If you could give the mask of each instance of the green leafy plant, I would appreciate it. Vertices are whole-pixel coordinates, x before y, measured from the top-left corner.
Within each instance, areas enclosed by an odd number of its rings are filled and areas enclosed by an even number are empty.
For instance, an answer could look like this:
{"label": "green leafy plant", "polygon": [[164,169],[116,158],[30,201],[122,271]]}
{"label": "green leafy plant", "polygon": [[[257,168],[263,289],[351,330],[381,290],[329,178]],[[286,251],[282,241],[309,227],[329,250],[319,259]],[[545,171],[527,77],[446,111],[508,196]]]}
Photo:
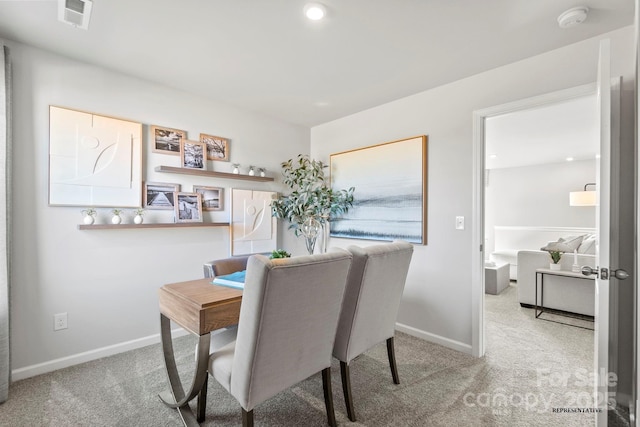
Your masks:
{"label": "green leafy plant", "polygon": [[284,258],[288,258],[291,257],[291,254],[286,251],[282,249],[276,249],[278,250],[273,250],[270,256],[270,259]]}
{"label": "green leafy plant", "polygon": [[133,210],[133,213],[136,215],[140,215],[140,216],[144,215],[145,211],[143,208],[137,208]]}
{"label": "green leafy plant", "polygon": [[306,219],[311,217],[315,218],[323,225],[328,221],[348,211],[353,205],[355,187],[336,191],[331,189],[325,177],[325,170],[327,166],[322,162],[311,159],[306,155],[298,155],[296,160],[290,159],[282,163],[283,182],[292,192],[287,195],[282,195],[272,202],[272,216],[288,221],[296,236],[300,235],[302,225]]}
{"label": "green leafy plant", "polygon": [[557,264],[560,260],[562,256],[563,252],[559,251],[549,251],[550,256],[554,264]]}
{"label": "green leafy plant", "polygon": [[92,216],[96,214],[96,210],[93,208],[88,208],[86,209],[81,211],[81,212],[83,215],[87,215]]}
{"label": "green leafy plant", "polygon": [[112,212],[115,215],[119,215],[124,211],[121,209],[113,209]]}

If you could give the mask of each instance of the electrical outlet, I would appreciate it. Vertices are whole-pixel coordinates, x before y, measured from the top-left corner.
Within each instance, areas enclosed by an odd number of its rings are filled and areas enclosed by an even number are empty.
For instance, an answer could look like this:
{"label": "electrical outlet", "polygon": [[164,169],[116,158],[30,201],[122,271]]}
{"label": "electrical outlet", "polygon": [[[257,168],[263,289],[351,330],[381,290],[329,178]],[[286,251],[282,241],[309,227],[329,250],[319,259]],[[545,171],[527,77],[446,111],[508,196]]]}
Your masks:
{"label": "electrical outlet", "polygon": [[54,315],[54,331],[63,330],[63,329],[67,329],[67,314],[66,312],[64,313],[59,313]]}

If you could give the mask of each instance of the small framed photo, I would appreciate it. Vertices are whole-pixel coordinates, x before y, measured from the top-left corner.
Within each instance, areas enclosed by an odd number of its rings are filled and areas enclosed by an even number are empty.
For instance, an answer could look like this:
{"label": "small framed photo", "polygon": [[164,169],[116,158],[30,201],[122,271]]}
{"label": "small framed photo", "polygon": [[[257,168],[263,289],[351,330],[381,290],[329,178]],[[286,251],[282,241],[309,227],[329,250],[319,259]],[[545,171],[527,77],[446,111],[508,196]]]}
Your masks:
{"label": "small framed photo", "polygon": [[197,193],[177,192],[175,194],[175,205],[174,209],[175,215],[175,220],[177,223],[198,222],[202,222],[202,202],[201,195]]}
{"label": "small framed photo", "polygon": [[201,195],[202,201],[202,207],[204,211],[219,211],[224,210],[224,189],[219,187],[197,186],[193,185],[193,192]]}
{"label": "small framed photo", "polygon": [[145,182],[143,192],[143,208],[148,209],[169,210],[173,210],[175,205],[174,198],[174,194],[180,191],[180,184],[153,182]]}
{"label": "small framed photo", "polygon": [[180,144],[181,167],[185,168],[206,170],[206,146],[204,143],[196,141],[191,141],[183,139]]}
{"label": "small framed photo", "polygon": [[200,141],[206,144],[207,150],[207,159],[211,160],[224,161],[229,161],[229,139],[200,133]]}
{"label": "small framed photo", "polygon": [[152,151],[158,153],[164,154],[179,155],[180,153],[180,141],[187,138],[187,131],[152,125],[151,128],[151,133]]}

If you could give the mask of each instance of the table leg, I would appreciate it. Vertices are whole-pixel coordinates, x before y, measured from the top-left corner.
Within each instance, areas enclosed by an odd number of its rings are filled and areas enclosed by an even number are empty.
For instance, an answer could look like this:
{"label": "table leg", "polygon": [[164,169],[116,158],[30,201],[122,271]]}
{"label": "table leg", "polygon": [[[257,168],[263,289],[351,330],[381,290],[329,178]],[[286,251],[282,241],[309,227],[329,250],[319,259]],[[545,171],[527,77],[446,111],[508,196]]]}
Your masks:
{"label": "table leg", "polygon": [[[536,271],[535,292],[535,299],[534,312],[535,318],[539,318],[543,311],[544,306],[543,305],[544,275]],[[540,306],[538,304],[538,285],[540,279],[540,293],[541,297]]]}
{"label": "table leg", "polygon": [[196,397],[205,383],[208,375],[207,370],[210,342],[210,334],[201,335],[197,344],[196,363],[196,368],[191,386],[188,392],[185,394],[176,366],[172,342],[170,324],[170,319],[161,314],[160,318],[161,322],[161,339],[166,370],[170,387],[170,391],[159,394],[160,399],[169,407],[178,409],[181,418],[185,426],[195,426],[199,425],[192,411],[187,403]]}
{"label": "table leg", "polygon": [[541,274],[540,283],[540,313],[538,317],[543,313],[544,309],[544,274]]}

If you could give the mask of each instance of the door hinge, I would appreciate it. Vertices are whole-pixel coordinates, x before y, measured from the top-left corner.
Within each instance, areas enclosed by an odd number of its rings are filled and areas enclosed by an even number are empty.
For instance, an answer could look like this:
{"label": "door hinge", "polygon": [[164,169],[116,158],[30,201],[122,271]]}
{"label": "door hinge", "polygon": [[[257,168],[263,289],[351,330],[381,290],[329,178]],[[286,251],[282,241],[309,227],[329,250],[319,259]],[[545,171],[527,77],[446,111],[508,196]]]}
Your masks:
{"label": "door hinge", "polygon": [[480,252],[484,251],[483,250],[483,246],[484,245],[480,244]]}

